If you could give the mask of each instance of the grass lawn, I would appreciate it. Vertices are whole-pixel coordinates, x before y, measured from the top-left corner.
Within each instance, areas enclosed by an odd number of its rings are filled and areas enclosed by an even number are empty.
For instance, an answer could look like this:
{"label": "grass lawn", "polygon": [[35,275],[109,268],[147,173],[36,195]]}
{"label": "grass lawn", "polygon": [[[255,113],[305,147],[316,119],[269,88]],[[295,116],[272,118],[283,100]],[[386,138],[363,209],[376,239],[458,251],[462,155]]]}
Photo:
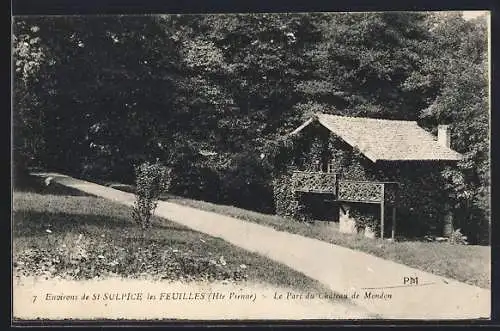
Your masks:
{"label": "grass lawn", "polygon": [[29,276],[75,280],[101,278],[112,276],[131,278],[180,281],[216,281],[237,283],[249,281],[256,283],[278,286],[301,291],[312,291],[326,293],[331,291],[319,283],[285,266],[227,243],[221,239],[211,237],[166,220],[154,218],[154,226],[144,240],[140,228],[132,221],[130,208],[96,197],[86,195],[52,183],[49,188],[33,188],[14,191],[13,218],[13,261],[15,277]]}
{"label": "grass lawn", "polygon": [[311,224],[289,220],[275,215],[264,214],[230,206],[220,205],[207,202],[177,197],[170,197],[169,201],[188,206],[225,215],[271,227],[278,230],[314,238],[345,247],[365,252],[380,257],[407,265],[422,270],[484,288],[490,288],[491,284],[490,268],[491,258],[489,246],[455,245],[447,243],[412,241],[390,242],[379,239],[370,239],[360,235],[347,234],[338,232],[336,223],[318,222]]}

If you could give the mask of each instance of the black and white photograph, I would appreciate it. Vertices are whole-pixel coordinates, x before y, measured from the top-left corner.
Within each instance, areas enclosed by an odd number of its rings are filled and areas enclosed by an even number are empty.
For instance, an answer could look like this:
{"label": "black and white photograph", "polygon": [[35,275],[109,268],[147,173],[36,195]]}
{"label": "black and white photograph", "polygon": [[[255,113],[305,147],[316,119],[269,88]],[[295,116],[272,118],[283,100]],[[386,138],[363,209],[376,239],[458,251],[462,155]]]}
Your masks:
{"label": "black and white photograph", "polygon": [[12,15],[11,53],[12,71],[12,321],[112,320],[164,321],[279,320],[491,320],[491,275],[490,120],[491,108],[490,11],[369,11],[363,12],[305,12],[91,15]]}

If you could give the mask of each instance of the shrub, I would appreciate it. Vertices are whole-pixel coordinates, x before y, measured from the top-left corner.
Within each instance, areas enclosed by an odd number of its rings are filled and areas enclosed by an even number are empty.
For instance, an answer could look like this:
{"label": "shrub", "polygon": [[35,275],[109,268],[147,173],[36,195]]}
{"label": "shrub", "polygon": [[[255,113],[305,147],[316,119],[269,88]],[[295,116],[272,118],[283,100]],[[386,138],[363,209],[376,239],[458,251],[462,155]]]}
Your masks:
{"label": "shrub", "polygon": [[221,182],[219,175],[215,170],[205,167],[193,165],[194,166],[177,167],[179,168],[172,169],[172,173],[176,175],[171,184],[171,193],[176,195],[213,202],[219,202]]}
{"label": "shrub", "polygon": [[133,208],[133,218],[141,226],[143,230],[151,226],[151,218],[157,206],[158,200],[161,194],[169,190],[171,179],[171,169],[164,166],[158,162],[154,163],[145,162],[135,167],[136,183],[136,190],[135,194],[136,198]]}
{"label": "shrub", "polygon": [[356,205],[351,205],[350,216],[356,220],[356,226],[357,230],[364,229],[367,227],[371,228],[377,235],[380,233],[380,213],[378,209],[378,206],[370,204],[360,204]]}
{"label": "shrub", "polygon": [[242,208],[265,213],[274,212],[271,179],[272,181],[271,171],[265,161],[257,158],[258,152],[254,150],[250,150],[237,154],[232,158],[230,167],[221,174],[221,197],[222,203],[237,206]]}
{"label": "shrub", "polygon": [[273,191],[275,206],[275,213],[280,216],[291,218],[297,218],[297,209],[298,203],[294,196],[293,192],[291,188],[291,175],[284,173],[286,174],[280,174],[275,177],[273,183]]}

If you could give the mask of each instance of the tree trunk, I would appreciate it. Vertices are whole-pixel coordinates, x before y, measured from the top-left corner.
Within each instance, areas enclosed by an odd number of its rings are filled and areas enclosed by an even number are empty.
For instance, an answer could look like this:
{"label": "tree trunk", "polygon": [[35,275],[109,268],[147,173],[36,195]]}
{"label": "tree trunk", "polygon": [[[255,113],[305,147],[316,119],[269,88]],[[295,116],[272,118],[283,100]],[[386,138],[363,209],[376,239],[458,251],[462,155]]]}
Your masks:
{"label": "tree trunk", "polygon": [[451,210],[448,210],[444,216],[443,221],[443,236],[446,237],[450,237],[454,230],[453,225],[453,215]]}

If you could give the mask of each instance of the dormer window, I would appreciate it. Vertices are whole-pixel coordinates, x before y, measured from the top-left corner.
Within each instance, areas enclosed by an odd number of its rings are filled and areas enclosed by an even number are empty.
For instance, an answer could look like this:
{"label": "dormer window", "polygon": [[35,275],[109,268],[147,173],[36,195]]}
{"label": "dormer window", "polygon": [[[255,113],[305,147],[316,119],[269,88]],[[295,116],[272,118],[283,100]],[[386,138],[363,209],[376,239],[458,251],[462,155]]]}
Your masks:
{"label": "dormer window", "polygon": [[321,167],[321,163],[320,160],[314,160],[313,163],[312,170],[315,172],[320,172],[322,171]]}
{"label": "dormer window", "polygon": [[328,173],[332,173],[336,172],[336,169],[334,160],[333,159],[331,160],[327,163],[326,172]]}

